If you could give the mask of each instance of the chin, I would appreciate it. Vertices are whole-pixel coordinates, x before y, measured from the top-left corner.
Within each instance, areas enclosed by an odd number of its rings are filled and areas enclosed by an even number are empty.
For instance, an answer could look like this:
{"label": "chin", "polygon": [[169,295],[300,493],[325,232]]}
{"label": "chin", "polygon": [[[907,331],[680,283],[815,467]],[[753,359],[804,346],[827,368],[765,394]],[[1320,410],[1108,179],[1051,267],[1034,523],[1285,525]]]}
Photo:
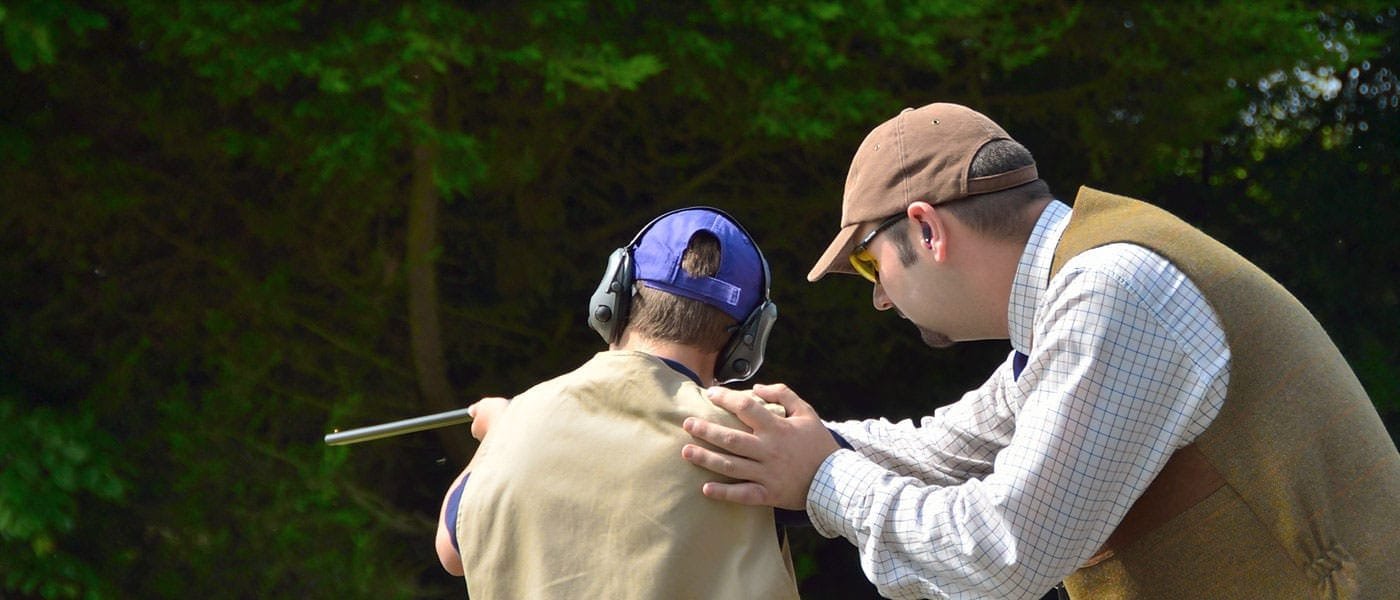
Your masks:
{"label": "chin", "polygon": [[933,348],[945,348],[950,347],[956,343],[956,342],[946,335],[920,326],[919,331],[923,342],[927,345]]}

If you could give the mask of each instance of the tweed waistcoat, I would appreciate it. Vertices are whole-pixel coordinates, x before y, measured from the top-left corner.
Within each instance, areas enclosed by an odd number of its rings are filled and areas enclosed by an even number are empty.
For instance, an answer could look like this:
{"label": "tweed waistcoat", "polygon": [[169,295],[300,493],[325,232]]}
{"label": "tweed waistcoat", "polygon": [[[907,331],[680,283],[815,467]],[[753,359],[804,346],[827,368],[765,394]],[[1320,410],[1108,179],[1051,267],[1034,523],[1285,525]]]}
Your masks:
{"label": "tweed waistcoat", "polygon": [[1230,376],[1226,399],[1218,417],[1194,443],[1178,451],[1132,508],[1100,553],[1064,582],[1074,599],[1199,598],[1400,598],[1400,457],[1368,396],[1332,341],[1309,311],[1273,279],[1230,249],[1162,210],[1135,200],[1081,187],[1069,224],[1057,247],[1051,277],[1076,254],[1110,243],[1127,242],[1146,247],[1167,258],[1197,285],[1220,318],[1230,350]]}
{"label": "tweed waistcoat", "polygon": [[681,459],[681,446],[696,441],[680,427],[686,416],[697,416],[733,427],[742,427],[734,417],[711,403],[697,384],[650,355],[627,351],[602,352],[575,371],[538,385],[515,398],[479,449],[463,493],[456,527],[469,594],[473,599],[676,599],[797,598],[796,586],[785,544],[781,544],[771,508],[741,506],[708,499],[701,494],[701,485],[716,476]]}

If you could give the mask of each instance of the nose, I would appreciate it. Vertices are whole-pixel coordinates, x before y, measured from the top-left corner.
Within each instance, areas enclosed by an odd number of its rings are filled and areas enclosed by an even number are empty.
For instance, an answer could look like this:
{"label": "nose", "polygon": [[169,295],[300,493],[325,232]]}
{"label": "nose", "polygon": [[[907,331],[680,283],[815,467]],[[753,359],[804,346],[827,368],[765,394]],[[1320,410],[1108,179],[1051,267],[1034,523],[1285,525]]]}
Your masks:
{"label": "nose", "polygon": [[886,294],[883,287],[880,283],[876,282],[873,286],[872,293],[872,303],[875,309],[881,311],[885,311],[895,307]]}

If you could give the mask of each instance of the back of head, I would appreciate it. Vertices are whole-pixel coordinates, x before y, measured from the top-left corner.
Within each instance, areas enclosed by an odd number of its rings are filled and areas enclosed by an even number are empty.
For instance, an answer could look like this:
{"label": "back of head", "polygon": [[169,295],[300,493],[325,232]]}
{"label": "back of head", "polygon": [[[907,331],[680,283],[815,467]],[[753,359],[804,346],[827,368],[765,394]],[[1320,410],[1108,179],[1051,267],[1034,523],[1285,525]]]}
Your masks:
{"label": "back of head", "polygon": [[[1037,213],[1031,213],[1028,208],[1040,201],[1052,199],[1047,185],[1041,178],[1014,187],[972,196],[944,204],[949,212],[972,230],[997,239],[1024,243],[1033,229]],[[1020,143],[1010,139],[997,139],[989,142],[977,151],[969,168],[969,177],[974,179],[993,176],[1036,165],[1029,150]]]}
{"label": "back of head", "polygon": [[722,382],[746,379],[754,374],[762,363],[766,340],[778,313],[768,296],[769,268],[753,239],[739,223],[722,211],[702,206],[667,212],[644,227],[628,246],[613,251],[607,272],[590,302],[589,323],[610,344],[620,340],[624,331],[709,352],[719,352],[715,376]]}
{"label": "back of head", "polygon": [[[633,299],[631,314],[626,330],[657,340],[673,342],[707,351],[719,352],[726,344],[739,320],[706,302],[660,289],[642,279]],[[713,234],[706,231],[696,231],[691,237],[682,254],[680,269],[691,278],[713,278],[719,271],[721,256],[719,241]]]}

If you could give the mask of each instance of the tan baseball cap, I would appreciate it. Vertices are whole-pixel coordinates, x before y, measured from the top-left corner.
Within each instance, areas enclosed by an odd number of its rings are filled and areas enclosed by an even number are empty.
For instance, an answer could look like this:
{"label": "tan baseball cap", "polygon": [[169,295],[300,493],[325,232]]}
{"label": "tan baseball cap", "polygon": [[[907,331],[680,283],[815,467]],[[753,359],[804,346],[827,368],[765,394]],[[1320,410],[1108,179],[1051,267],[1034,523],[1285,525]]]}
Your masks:
{"label": "tan baseball cap", "polygon": [[808,281],[817,281],[830,272],[855,274],[847,259],[859,239],[856,233],[874,226],[874,222],[901,212],[917,200],[938,204],[967,197],[1016,187],[1039,179],[1034,164],[991,176],[968,178],[969,168],[974,156],[989,141],[1011,138],[1001,127],[985,116],[965,106],[947,103],[934,103],[916,109],[907,108],[871,131],[860,145],[852,161],[844,189],[840,230],[809,274]]}

